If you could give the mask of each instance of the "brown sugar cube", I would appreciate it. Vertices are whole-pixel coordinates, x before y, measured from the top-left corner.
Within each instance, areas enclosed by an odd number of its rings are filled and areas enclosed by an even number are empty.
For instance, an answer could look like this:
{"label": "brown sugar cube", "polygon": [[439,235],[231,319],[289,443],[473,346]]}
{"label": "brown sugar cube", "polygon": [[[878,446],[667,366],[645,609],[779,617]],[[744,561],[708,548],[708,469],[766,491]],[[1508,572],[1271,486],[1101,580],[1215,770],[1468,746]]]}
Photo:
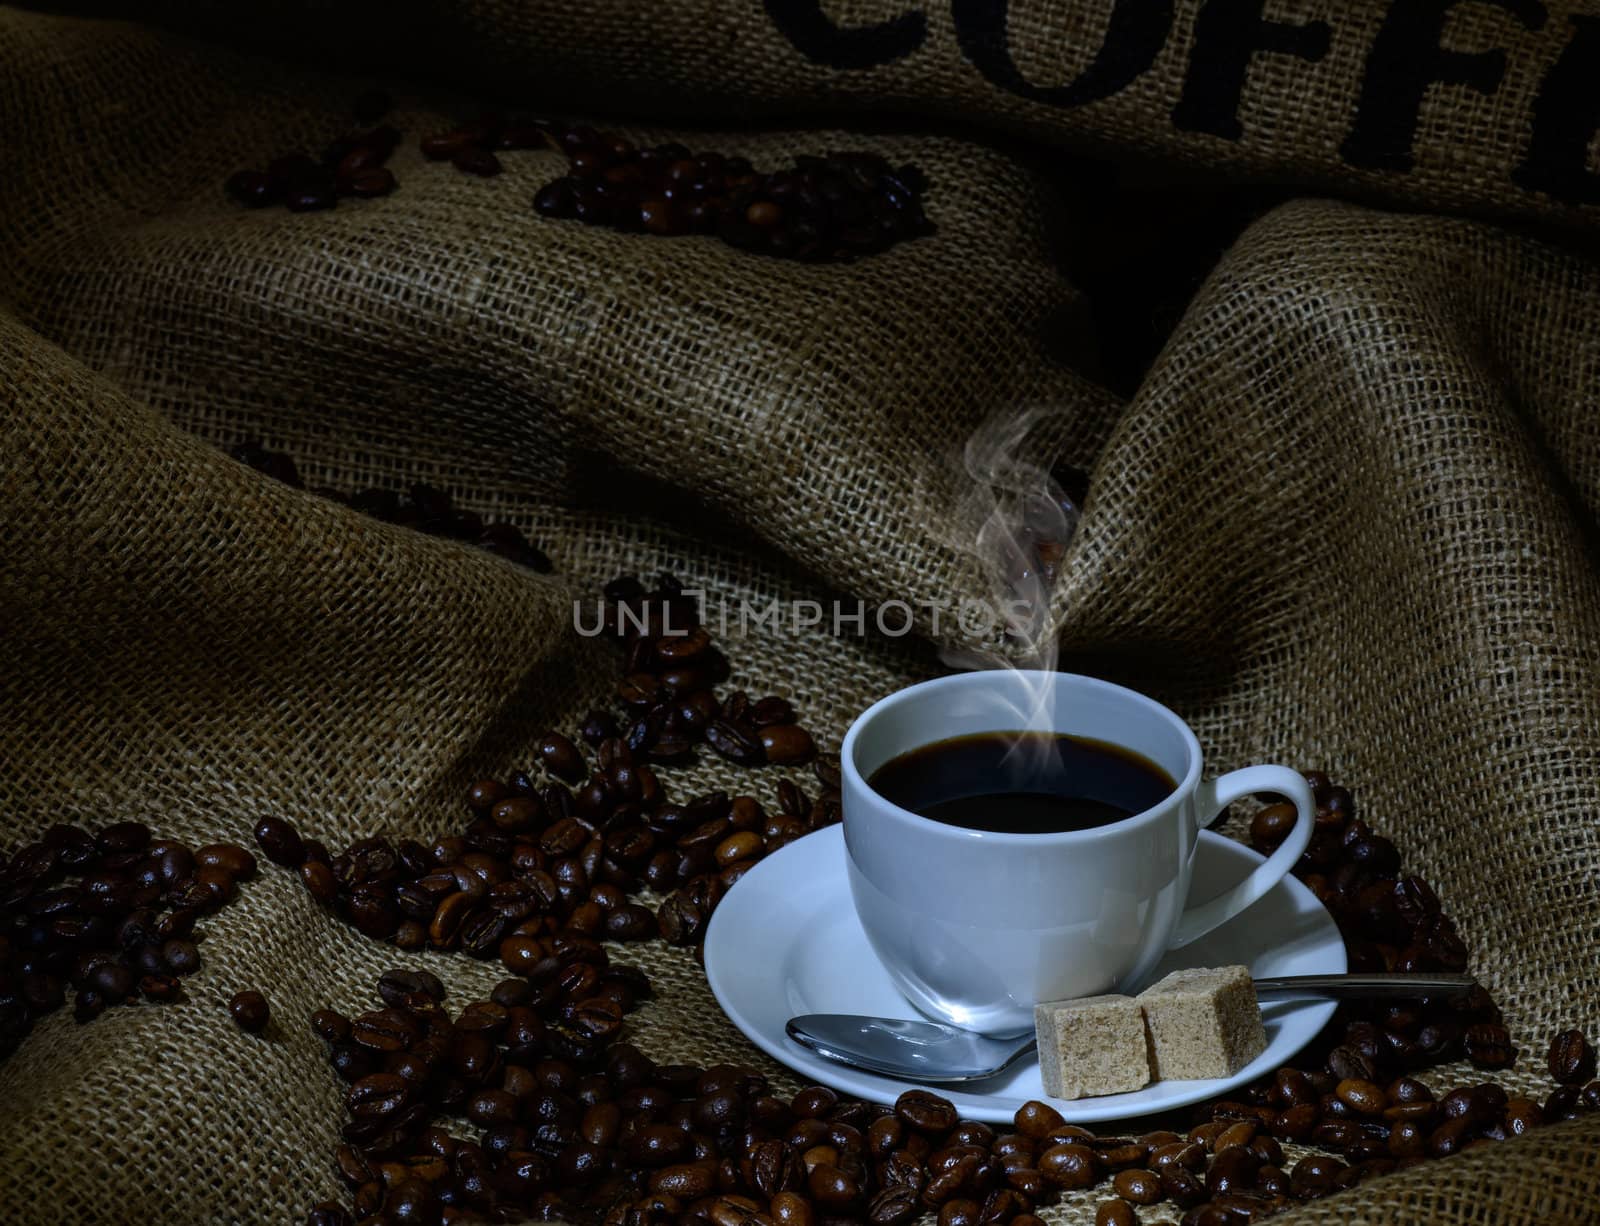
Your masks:
{"label": "brown sugar cube", "polygon": [[1149,1039],[1149,1065],[1157,1080],[1231,1077],[1265,1049],[1267,1041],[1250,973],[1243,965],[1219,968],[1176,970],[1137,997],[1143,1008]]}
{"label": "brown sugar cube", "polygon": [[1150,1080],[1144,1023],[1139,1003],[1129,996],[1104,995],[1036,1005],[1035,1018],[1040,1068],[1045,1094],[1066,1100],[1142,1089]]}

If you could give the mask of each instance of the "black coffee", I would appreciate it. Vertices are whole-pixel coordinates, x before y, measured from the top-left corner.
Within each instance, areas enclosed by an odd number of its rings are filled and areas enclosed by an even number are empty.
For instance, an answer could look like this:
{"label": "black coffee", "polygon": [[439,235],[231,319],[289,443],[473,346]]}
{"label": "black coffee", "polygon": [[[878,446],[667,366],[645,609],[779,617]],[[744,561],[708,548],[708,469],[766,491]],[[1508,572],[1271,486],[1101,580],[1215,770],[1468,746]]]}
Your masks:
{"label": "black coffee", "polygon": [[1028,732],[989,732],[941,740],[897,756],[874,772],[868,782],[878,793],[895,804],[936,821],[965,828],[998,832],[1043,834],[1089,829],[1118,821],[1156,805],[1173,791],[1175,783],[1161,767],[1132,751],[1107,742],[1061,734]]}

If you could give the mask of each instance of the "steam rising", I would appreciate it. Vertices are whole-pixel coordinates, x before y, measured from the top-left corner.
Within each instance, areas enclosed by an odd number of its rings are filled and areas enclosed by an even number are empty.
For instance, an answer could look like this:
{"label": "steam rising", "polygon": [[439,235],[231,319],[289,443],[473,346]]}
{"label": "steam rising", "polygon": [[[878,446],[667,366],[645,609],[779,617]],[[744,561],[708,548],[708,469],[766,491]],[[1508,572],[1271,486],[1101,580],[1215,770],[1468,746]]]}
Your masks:
{"label": "steam rising", "polygon": [[1003,625],[1000,637],[991,643],[943,650],[941,660],[951,667],[973,669],[1008,668],[1040,670],[1047,674],[1016,711],[1018,730],[1051,732],[1048,714],[1058,656],[1058,618],[1050,601],[1059,566],[1079,519],[1079,511],[1047,469],[1025,458],[1028,442],[1053,410],[1035,409],[1024,412],[995,414],[979,427],[964,448],[963,464],[975,487],[966,504],[967,523],[974,525],[972,549],[989,582],[990,597]]}

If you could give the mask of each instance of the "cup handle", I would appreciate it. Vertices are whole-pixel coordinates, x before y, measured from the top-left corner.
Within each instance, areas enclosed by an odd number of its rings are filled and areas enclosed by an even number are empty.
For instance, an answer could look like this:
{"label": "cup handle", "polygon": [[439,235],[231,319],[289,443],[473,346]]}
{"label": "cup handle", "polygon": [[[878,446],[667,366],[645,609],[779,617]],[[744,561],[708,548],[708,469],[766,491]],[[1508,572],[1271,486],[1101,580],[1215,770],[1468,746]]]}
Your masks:
{"label": "cup handle", "polygon": [[1287,838],[1268,858],[1239,883],[1216,898],[1183,911],[1169,946],[1176,949],[1188,944],[1245,910],[1285,877],[1300,858],[1310,840],[1314,825],[1315,805],[1311,788],[1299,773],[1284,766],[1260,765],[1243,768],[1197,785],[1193,803],[1199,827],[1203,828],[1230,802],[1253,793],[1268,792],[1287,796],[1297,807],[1297,822]]}

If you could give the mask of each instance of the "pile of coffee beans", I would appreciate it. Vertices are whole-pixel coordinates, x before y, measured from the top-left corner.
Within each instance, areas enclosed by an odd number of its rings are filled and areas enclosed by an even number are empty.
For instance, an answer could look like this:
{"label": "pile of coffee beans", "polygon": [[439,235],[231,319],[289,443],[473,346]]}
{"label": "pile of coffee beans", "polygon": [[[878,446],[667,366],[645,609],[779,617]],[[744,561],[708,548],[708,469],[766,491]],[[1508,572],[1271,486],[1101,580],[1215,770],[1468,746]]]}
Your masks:
{"label": "pile of coffee beans", "polygon": [[606,586],[606,626],[625,650],[623,676],[615,691],[629,723],[621,730],[592,714],[582,733],[592,745],[605,736],[622,735],[631,750],[656,762],[681,762],[702,741],[722,756],[741,765],[803,765],[816,757],[813,737],[797,723],[793,707],[782,697],[770,696],[753,701],[739,691],[722,703],[711,688],[728,677],[729,664],[698,619],[698,606],[672,575],[661,575],[649,591],[635,576],[621,576]]}
{"label": "pile of coffee beans", "polygon": [[359,98],[354,107],[358,121],[374,126],[333,140],[316,159],[301,149],[287,152],[270,161],[265,170],[249,168],[236,171],[225,182],[225,191],[236,202],[250,209],[281,205],[296,213],[335,208],[340,198],[370,198],[388,195],[398,186],[394,175],[385,165],[402,139],[402,132],[389,125],[377,124],[392,108],[387,95],[375,90]]}
{"label": "pile of coffee beans", "polygon": [[[637,976],[608,969],[602,945],[574,939],[530,976],[508,979],[452,1019],[439,980],[424,972],[392,970],[378,984],[385,1008],[349,1019],[327,1008],[314,1014],[311,1026],[328,1042],[335,1071],[349,1086],[337,1171],[353,1192],[354,1213],[328,1201],[310,1211],[309,1226],[502,1220],[521,1215],[613,1226],[903,1226],[927,1213],[941,1226],[1040,1226],[1038,1212],[1064,1193],[1105,1186],[1114,1197],[1097,1206],[1098,1225],[1136,1223],[1138,1208],[1168,1202],[1183,1212],[1183,1226],[1214,1226],[1255,1220],[1382,1173],[1455,1151],[1459,1137],[1523,1133],[1545,1117],[1538,1105],[1482,1086],[1453,1091],[1437,1102],[1421,1083],[1404,1078],[1388,1088],[1338,1082],[1326,1093],[1401,1137],[1388,1154],[1347,1161],[1315,1153],[1290,1163],[1273,1125],[1243,1110],[1187,1130],[1104,1136],[1068,1124],[1048,1105],[1033,1100],[1020,1106],[1008,1131],[961,1119],[950,1101],[922,1089],[907,1090],[891,1108],[841,1098],[821,1085],[778,1098],[757,1069],[732,1065],[660,1065],[616,1036],[623,1014],[645,994]],[[1317,1078],[1282,1069],[1275,1080],[1295,1096],[1317,1092]],[[481,1128],[477,1141],[449,1131],[452,1118]]]}
{"label": "pile of coffee beans", "polygon": [[235,900],[239,883],[255,876],[256,864],[253,854],[234,844],[212,844],[193,849],[174,839],[156,839],[142,822],[122,820],[94,833],[72,824],[53,825],[41,838],[0,857],[0,1060],[9,1055],[30,1032],[36,1020],[64,1006],[70,995],[76,1020],[87,1023],[112,1006],[142,1000],[166,1004],[181,996],[179,978],[195,973],[201,965],[195,922]]}
{"label": "pile of coffee beans", "polygon": [[[853,151],[797,156],[789,168],[758,172],[747,159],[672,143],[640,148],[620,136],[584,126],[486,111],[472,120],[420,140],[423,156],[477,177],[496,177],[503,168],[499,153],[553,148],[566,154],[570,171],[537,191],[532,204],[539,215],[657,236],[711,235],[742,251],[810,262],[847,262],[934,232],[923,210],[924,175],[915,165],[894,166],[876,153]],[[379,197],[395,191],[397,180],[385,164],[403,138],[398,129],[382,124],[333,141],[318,159],[299,149],[274,158],[265,169],[241,169],[226,179],[225,190],[240,205],[257,208],[281,204],[296,213],[335,208],[340,197]],[[375,90],[356,102],[357,119],[374,125],[391,109],[388,96]]]}
{"label": "pile of coffee beans", "polygon": [[789,168],[759,172],[745,158],[712,152],[695,153],[679,143],[639,148],[623,138],[582,126],[555,130],[553,139],[569,160],[569,173],[542,187],[533,200],[540,215],[661,236],[707,234],[746,252],[813,262],[845,262],[933,232],[923,210],[924,175],[913,165],[894,167],[883,157],[869,152],[835,152],[822,156],[798,156]]}
{"label": "pile of coffee beans", "polygon": [[[428,843],[361,838],[335,857],[315,839],[303,839],[285,819],[265,818],[256,828],[257,841],[270,860],[296,870],[309,893],[365,935],[407,949],[459,950],[477,958],[499,958],[508,971],[519,974],[551,957],[555,944],[568,936],[634,941],[660,936],[674,944],[694,944],[723,894],[760,858],[812,830],[838,820],[837,788],[827,786],[814,801],[790,780],[779,786],[781,811],[769,815],[755,798],[713,791],[681,805],[671,803],[654,771],[615,737],[600,741],[591,769],[573,742],[552,732],[543,740],[549,782],[519,772],[506,781],[482,780],[471,787],[466,801],[473,817],[462,833]],[[629,896],[646,886],[666,896],[655,913]]]}
{"label": "pile of coffee beans", "polygon": [[555,148],[552,126],[547,120],[510,117],[494,111],[487,111],[453,129],[424,138],[421,142],[421,152],[431,161],[449,161],[458,171],[480,177],[491,177],[500,173],[503,168],[496,152]]}
{"label": "pile of coffee beans", "polygon": [[[782,816],[768,820],[754,798],[717,795],[673,807],[652,770],[606,729],[598,729],[593,768],[575,741],[550,733],[539,746],[546,784],[525,777],[474,784],[467,801],[476,818],[462,837],[396,847],[365,839],[336,861],[281,820],[262,823],[256,837],[273,861],[298,866],[310,889],[366,931],[408,949],[425,944],[499,958],[514,977],[453,1020],[442,1008],[443,986],[423,972],[390,972],[379,985],[387,1008],[350,1021],[324,1009],[312,1021],[351,1091],[338,1169],[354,1191],[355,1215],[331,1202],[312,1210],[311,1226],[477,1220],[521,1214],[614,1226],[901,1226],[927,1212],[942,1226],[1040,1226],[1035,1213],[1063,1192],[1106,1187],[1097,1223],[1137,1223],[1139,1208],[1164,1202],[1181,1211],[1184,1226],[1251,1221],[1387,1173],[1600,1108],[1594,1049],[1578,1030],[1553,1037],[1546,1062],[1557,1086],[1541,1103],[1483,1082],[1436,1095],[1409,1072],[1466,1053],[1498,1061],[1510,1038],[1469,1038],[1473,1028],[1502,1025],[1486,992],[1461,1001],[1345,1008],[1318,1047],[1324,1067],[1282,1068],[1232,1099],[1203,1104],[1189,1130],[1106,1136],[1066,1124],[1048,1104],[1024,1103],[1008,1133],[961,1119],[951,1103],[923,1090],[907,1091],[892,1108],[849,1101],[818,1085],[782,1101],[753,1068],[660,1066],[620,1038],[624,1015],[651,991],[645,975],[610,963],[603,941],[651,937],[650,913],[626,897],[639,884],[675,888],[655,914],[654,932],[682,945],[698,939],[712,906],[757,856],[837,817],[837,774],[823,766],[824,794],[813,803],[786,780]],[[1414,969],[1461,969],[1451,927],[1421,879],[1399,875],[1399,861],[1355,815],[1347,792],[1312,772],[1321,835],[1296,871],[1327,896],[1368,900],[1346,916],[1350,941],[1372,940],[1375,965],[1399,964],[1410,944]],[[1407,897],[1412,941],[1372,939],[1375,883]],[[682,596],[667,583],[646,594],[626,584],[615,589],[617,629],[627,607],[638,612]],[[1251,825],[1261,847],[1282,839],[1271,805]],[[461,1117],[485,1130],[476,1142],[449,1133],[448,1117]]]}
{"label": "pile of coffee beans", "polygon": [[[773,695],[754,702],[738,691],[723,702],[711,688],[730,671],[679,581],[664,574],[649,591],[632,575],[606,585],[605,623],[623,646],[622,677],[616,692],[629,721],[625,726],[605,710],[590,711],[576,740],[552,729],[537,738],[538,770],[473,783],[465,800],[472,818],[461,833],[432,841],[359,838],[337,856],[278,817],[262,820],[254,833],[269,860],[298,871],[307,891],[365,935],[407,949],[459,949],[477,958],[498,957],[513,974],[549,955],[548,944],[565,932],[629,941],[660,937],[678,946],[698,943],[711,913],[726,891],[762,857],[840,818],[838,771],[831,763],[813,763],[821,790],[813,799],[789,778],[778,783],[776,814],[751,796],[714,791],[674,804],[651,762],[679,762],[702,740],[741,765],[792,764],[813,760],[816,748],[787,701]],[[654,913],[629,897],[646,887],[664,897]]]}
{"label": "pile of coffee beans", "polygon": [[[405,492],[374,487],[348,495],[328,487],[311,491],[382,521],[469,543],[540,573],[549,573],[553,568],[549,557],[526,539],[518,529],[507,523],[486,523],[476,513],[455,506],[450,493],[419,482]],[[229,451],[233,458],[298,490],[305,487],[293,460],[288,454],[267,450],[258,440],[243,440]]]}
{"label": "pile of coffee beans", "polygon": [[[1351,971],[1465,971],[1468,963],[1468,950],[1426,879],[1403,871],[1397,847],[1356,815],[1351,794],[1318,771],[1307,773],[1317,804],[1314,835],[1293,872],[1331,912],[1345,940]],[[1402,1073],[1465,1057],[1482,1069],[1508,1067],[1516,1055],[1499,1010],[1486,991],[1479,990],[1464,999],[1440,999],[1382,1005],[1357,1003],[1341,1006],[1326,1069],[1341,1079],[1387,1082]],[[1250,844],[1264,855],[1276,849],[1294,823],[1294,807],[1272,796],[1269,803],[1255,814],[1250,825]]]}

